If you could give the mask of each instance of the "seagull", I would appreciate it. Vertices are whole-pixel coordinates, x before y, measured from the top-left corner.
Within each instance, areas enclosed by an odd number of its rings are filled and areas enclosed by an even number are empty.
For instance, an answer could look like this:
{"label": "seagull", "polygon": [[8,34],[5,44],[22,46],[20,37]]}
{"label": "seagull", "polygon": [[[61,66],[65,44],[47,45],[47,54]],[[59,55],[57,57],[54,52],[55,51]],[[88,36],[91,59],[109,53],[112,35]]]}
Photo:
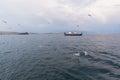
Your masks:
{"label": "seagull", "polygon": [[20,26],[20,24],[17,25]]}
{"label": "seagull", "polygon": [[79,27],[79,25],[76,26]]}
{"label": "seagull", "polygon": [[7,21],[3,20],[2,21],[3,23],[7,23]]}
{"label": "seagull", "polygon": [[88,14],[88,16],[93,16],[90,14]]}

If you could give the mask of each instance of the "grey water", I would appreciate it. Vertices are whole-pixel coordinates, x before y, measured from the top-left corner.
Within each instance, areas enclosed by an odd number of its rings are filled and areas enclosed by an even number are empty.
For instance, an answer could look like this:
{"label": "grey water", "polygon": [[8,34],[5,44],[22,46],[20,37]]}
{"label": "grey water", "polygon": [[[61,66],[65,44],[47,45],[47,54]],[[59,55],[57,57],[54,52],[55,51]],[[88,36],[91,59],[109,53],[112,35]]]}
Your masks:
{"label": "grey water", "polygon": [[[62,34],[41,34],[37,35],[4,35],[0,36],[0,80],[120,80],[120,36],[119,34],[99,35],[93,35],[73,36],[65,36]],[[88,55],[84,56],[85,55],[79,56],[74,55],[78,53],[84,53],[84,51],[86,51]]]}

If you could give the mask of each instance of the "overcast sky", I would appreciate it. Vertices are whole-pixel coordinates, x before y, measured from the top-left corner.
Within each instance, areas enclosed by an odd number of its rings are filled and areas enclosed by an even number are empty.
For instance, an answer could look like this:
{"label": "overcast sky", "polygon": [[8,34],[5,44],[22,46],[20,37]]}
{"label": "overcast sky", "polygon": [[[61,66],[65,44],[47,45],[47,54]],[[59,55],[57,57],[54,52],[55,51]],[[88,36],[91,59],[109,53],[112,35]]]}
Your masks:
{"label": "overcast sky", "polygon": [[74,31],[84,31],[88,32],[109,33],[113,33],[120,32],[120,0],[0,0],[0,31],[17,31],[21,32],[25,31],[30,32],[55,32]]}

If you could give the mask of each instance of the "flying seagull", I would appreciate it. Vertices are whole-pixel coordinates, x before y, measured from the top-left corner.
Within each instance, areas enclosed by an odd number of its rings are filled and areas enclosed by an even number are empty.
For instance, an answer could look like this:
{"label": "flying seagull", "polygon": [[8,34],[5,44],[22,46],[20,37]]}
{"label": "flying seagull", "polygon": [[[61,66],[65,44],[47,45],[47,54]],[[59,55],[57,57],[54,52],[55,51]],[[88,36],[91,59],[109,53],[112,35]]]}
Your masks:
{"label": "flying seagull", "polygon": [[2,21],[3,23],[7,23],[7,21],[3,20]]}
{"label": "flying seagull", "polygon": [[20,24],[17,25],[20,26]]}
{"label": "flying seagull", "polygon": [[79,27],[79,25],[76,26]]}
{"label": "flying seagull", "polygon": [[90,14],[88,14],[88,16],[93,16]]}

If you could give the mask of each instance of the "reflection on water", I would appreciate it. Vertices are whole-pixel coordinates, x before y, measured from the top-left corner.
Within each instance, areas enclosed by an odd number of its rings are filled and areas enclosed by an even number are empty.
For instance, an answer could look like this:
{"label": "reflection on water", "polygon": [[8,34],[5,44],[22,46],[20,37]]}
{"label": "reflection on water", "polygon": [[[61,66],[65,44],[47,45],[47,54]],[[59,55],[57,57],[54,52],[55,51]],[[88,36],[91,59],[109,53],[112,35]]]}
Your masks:
{"label": "reflection on water", "polygon": [[38,35],[34,35],[10,36],[0,36],[0,79],[3,80],[119,80],[120,76],[120,48],[120,35],[85,35],[81,37],[73,36],[75,37],[66,37],[61,34],[42,34]]}

